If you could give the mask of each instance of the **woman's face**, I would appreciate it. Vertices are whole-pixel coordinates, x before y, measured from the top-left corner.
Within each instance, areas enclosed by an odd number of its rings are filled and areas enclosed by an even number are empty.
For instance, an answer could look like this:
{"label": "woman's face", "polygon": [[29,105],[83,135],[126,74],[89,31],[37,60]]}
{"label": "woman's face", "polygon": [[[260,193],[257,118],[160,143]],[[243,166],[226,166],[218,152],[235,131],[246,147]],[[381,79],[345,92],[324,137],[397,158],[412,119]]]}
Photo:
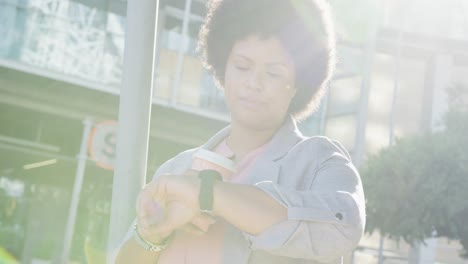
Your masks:
{"label": "woman's face", "polygon": [[262,38],[256,35],[251,35],[246,38],[238,41],[234,45],[227,61],[224,83],[224,88],[226,101],[231,114],[232,121],[237,122],[254,129],[268,129],[275,128],[281,125],[287,113],[290,103],[296,92],[295,88],[295,68],[291,57],[283,47],[278,39],[274,37]]}

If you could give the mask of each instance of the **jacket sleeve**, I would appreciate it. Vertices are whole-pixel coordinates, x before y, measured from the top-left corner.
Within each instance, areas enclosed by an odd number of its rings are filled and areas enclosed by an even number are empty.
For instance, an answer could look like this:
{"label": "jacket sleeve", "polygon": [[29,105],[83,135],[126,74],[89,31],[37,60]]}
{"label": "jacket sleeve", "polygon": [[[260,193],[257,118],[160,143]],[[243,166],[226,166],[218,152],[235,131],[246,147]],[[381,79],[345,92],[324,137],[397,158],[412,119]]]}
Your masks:
{"label": "jacket sleeve", "polygon": [[305,177],[312,179],[310,185],[300,189],[268,181],[258,182],[256,186],[271,196],[287,208],[288,215],[286,220],[268,228],[258,235],[251,235],[244,232],[244,236],[249,241],[251,250],[263,250],[275,255],[313,260],[321,262],[333,261],[350,252],[356,247],[363,233],[365,222],[365,207],[364,196],[361,182],[358,172],[352,164],[347,153],[341,145],[327,140],[318,150],[316,155],[310,155],[314,161],[309,162],[303,172]]}

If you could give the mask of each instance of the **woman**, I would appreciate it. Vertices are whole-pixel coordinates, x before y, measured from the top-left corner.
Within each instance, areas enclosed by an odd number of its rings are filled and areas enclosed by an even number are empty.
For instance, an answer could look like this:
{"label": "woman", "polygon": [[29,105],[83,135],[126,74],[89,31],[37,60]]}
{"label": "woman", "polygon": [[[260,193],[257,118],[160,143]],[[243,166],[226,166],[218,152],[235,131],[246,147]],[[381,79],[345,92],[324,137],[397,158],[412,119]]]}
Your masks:
{"label": "woman", "polygon": [[[231,116],[231,125],[219,132],[201,147],[181,153],[161,166],[150,183],[139,194],[137,205],[137,224],[134,231],[129,233],[117,256],[117,263],[342,263],[343,256],[350,254],[361,238],[365,223],[365,201],[360,178],[345,149],[337,142],[324,137],[304,137],[297,128],[296,121],[304,119],[316,108],[329,81],[334,67],[335,50],[334,35],[327,7],[322,0],[213,0],[208,3],[208,15],[200,33],[200,46],[206,66],[213,74],[224,93]],[[211,150],[234,160],[237,171],[231,178],[221,181],[216,173],[190,171],[193,154],[200,149]],[[155,220],[154,201],[164,206],[164,217]]]}

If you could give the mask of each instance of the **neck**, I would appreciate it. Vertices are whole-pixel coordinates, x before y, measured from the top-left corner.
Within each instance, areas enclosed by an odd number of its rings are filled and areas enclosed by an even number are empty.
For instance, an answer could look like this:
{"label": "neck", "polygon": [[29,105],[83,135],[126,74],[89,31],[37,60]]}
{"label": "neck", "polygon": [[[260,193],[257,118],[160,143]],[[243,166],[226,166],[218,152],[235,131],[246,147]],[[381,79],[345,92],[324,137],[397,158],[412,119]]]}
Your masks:
{"label": "neck", "polygon": [[251,151],[267,143],[274,135],[279,127],[268,128],[262,129],[257,129],[251,128],[233,120],[231,124],[231,132],[226,142],[235,154],[235,160],[240,160]]}

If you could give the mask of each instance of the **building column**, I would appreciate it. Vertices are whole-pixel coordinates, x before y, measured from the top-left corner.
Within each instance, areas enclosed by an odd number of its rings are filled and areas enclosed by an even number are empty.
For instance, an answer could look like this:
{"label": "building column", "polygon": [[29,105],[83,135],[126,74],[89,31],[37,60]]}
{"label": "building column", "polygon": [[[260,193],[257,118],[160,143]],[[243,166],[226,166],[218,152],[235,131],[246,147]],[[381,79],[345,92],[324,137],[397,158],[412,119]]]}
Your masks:
{"label": "building column", "polygon": [[[430,122],[430,129],[433,131],[438,131],[444,129],[443,122],[443,116],[447,113],[449,105],[447,89],[450,87],[452,78],[451,73],[453,65],[453,57],[448,54],[436,54],[434,58],[432,77],[432,85],[429,85],[430,88],[431,100],[428,107],[431,112],[429,120]],[[411,250],[409,254],[409,263],[414,264],[424,264],[435,263],[438,238],[435,237],[427,239],[422,243],[416,244]]]}
{"label": "building column", "polygon": [[441,122],[443,117],[448,110],[448,96],[447,89],[450,87],[452,78],[451,79],[451,74],[453,66],[453,57],[448,54],[438,54],[435,56],[434,63],[433,81],[432,90],[432,103],[431,126],[432,130],[435,131],[443,129],[443,123]]}

